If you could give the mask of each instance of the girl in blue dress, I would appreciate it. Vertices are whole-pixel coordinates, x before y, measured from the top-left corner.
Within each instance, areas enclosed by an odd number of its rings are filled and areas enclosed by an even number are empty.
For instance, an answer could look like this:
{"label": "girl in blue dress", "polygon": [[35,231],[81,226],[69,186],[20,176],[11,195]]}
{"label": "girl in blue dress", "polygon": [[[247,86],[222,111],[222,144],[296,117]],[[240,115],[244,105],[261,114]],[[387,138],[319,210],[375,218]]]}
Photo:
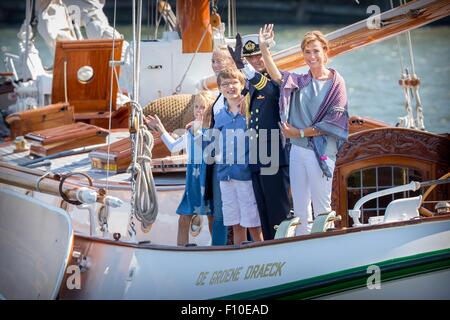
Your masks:
{"label": "girl in blue dress", "polygon": [[185,150],[188,156],[185,190],[181,201],[175,213],[179,214],[178,227],[177,245],[184,246],[189,242],[189,226],[193,215],[208,215],[210,234],[212,226],[213,220],[210,201],[204,199],[204,195],[206,178],[206,164],[203,157],[203,151],[209,142],[204,136],[209,127],[211,109],[216,97],[207,91],[203,91],[195,95],[194,100],[194,120],[191,127],[181,136],[176,140],[168,133],[157,115],[147,117],[147,124],[151,129],[155,129],[161,133],[161,138],[171,153],[175,153]]}

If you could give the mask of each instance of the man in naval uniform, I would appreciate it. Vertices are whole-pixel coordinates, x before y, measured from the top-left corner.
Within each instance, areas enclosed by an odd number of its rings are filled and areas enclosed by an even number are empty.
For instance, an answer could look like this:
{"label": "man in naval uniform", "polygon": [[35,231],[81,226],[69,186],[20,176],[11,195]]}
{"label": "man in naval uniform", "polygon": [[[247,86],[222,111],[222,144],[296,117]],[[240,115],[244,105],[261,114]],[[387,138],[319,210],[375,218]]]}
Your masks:
{"label": "man in naval uniform", "polygon": [[[256,132],[257,160],[257,164],[250,164],[253,187],[260,216],[261,224],[265,240],[273,239],[276,231],[273,226],[280,224],[289,215],[290,209],[289,191],[288,153],[281,137],[281,133],[278,125],[280,121],[279,106],[279,89],[277,84],[270,80],[260,51],[258,38],[258,34],[246,35],[242,39],[238,33],[236,40],[236,49],[228,48],[237,67],[245,74],[247,79],[250,99],[248,128]],[[262,153],[267,153],[268,158],[272,159],[276,156],[275,167],[261,158]],[[266,143],[266,151],[261,152],[260,145]],[[271,130],[277,130],[278,134],[272,137]],[[264,170],[271,166],[271,170]],[[241,60],[242,55],[246,60]]]}

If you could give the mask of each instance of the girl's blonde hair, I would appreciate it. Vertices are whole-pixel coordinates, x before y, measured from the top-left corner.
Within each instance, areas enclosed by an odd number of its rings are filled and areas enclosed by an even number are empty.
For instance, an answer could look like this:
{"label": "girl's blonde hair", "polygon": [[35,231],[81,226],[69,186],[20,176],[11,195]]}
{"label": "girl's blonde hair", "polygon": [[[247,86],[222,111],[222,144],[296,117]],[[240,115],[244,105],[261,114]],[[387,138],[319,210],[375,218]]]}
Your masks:
{"label": "girl's blonde hair", "polygon": [[209,91],[203,90],[205,91],[201,91],[194,95],[194,104],[201,103],[205,105],[205,109],[203,115],[202,127],[207,128],[209,128],[210,122],[211,122],[212,110],[213,105],[217,97],[212,93]]}
{"label": "girl's blonde hair", "polygon": [[310,43],[315,41],[319,41],[322,45],[323,51],[324,49],[325,58],[325,62],[328,62],[328,55],[329,43],[328,41],[321,31],[315,30],[316,31],[311,31],[306,33],[301,43],[301,47],[302,51],[304,51],[306,46]]}

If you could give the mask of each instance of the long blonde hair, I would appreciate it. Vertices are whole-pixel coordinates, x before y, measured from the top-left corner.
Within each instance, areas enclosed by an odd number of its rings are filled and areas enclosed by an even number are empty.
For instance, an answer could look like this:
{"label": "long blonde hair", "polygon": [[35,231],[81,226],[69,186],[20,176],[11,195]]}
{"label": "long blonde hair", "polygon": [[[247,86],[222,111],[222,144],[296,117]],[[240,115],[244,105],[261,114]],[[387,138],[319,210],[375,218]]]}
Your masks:
{"label": "long blonde hair", "polygon": [[205,105],[205,109],[203,113],[203,117],[202,126],[204,128],[209,128],[211,120],[212,108],[214,103],[216,99],[215,95],[209,91],[203,90],[205,91],[201,91],[194,95],[194,105],[198,103],[202,103]]}

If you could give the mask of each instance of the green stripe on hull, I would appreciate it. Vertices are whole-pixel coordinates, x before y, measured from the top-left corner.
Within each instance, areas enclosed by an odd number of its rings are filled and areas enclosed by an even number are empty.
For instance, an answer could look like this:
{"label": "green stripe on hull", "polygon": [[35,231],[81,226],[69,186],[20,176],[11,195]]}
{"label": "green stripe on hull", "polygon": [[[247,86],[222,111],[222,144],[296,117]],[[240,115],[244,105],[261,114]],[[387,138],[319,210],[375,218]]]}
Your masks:
{"label": "green stripe on hull", "polygon": [[307,279],[301,280],[267,288],[250,291],[217,298],[218,300],[227,299],[239,300],[240,299],[289,299],[309,299],[359,288],[366,286],[367,280],[370,275],[367,272],[368,267],[372,265],[378,266],[381,271],[381,281],[384,282],[408,277],[424,273],[450,268],[450,249],[445,249],[436,251],[398,258],[340,271]]}

